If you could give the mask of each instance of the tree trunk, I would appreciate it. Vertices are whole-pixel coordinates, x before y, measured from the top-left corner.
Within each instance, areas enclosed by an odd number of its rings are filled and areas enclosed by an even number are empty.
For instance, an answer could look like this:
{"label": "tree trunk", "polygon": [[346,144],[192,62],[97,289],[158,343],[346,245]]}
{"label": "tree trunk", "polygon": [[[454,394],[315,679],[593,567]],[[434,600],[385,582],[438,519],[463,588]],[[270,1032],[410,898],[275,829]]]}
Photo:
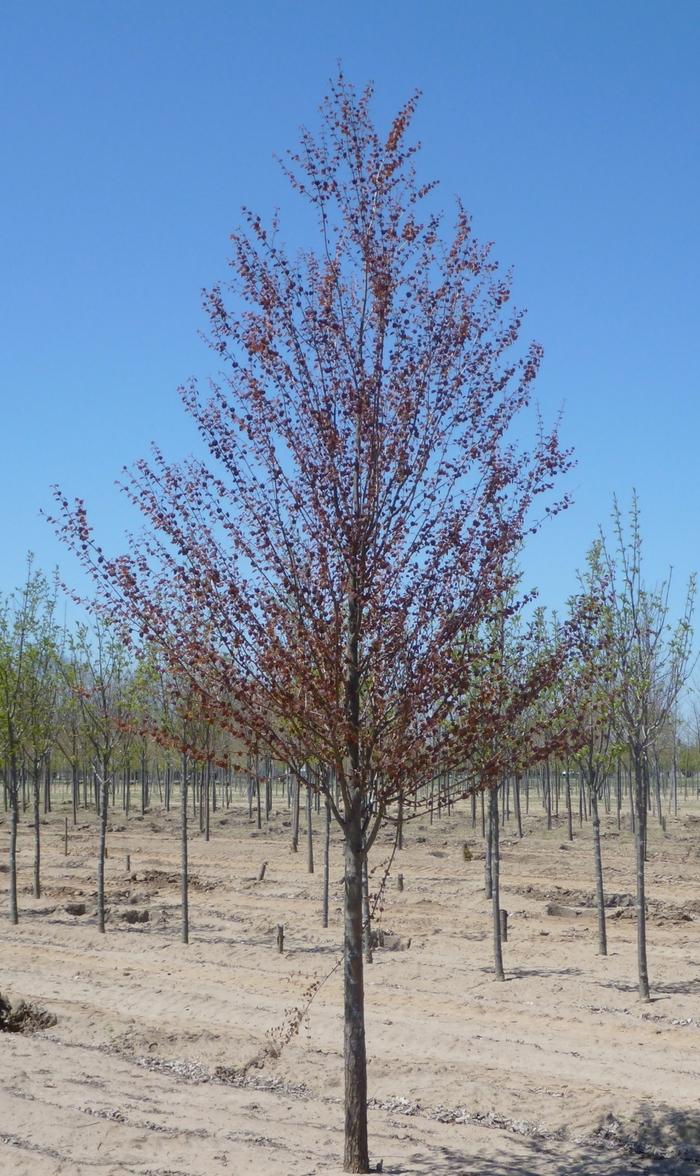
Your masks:
{"label": "tree trunk", "polygon": [[293,800],[292,823],[292,845],[291,843],[292,852],[298,852],[299,829],[300,819],[300,784],[298,778],[293,781]]}
{"label": "tree trunk", "polygon": [[207,842],[210,840],[210,805],[211,783],[211,760],[208,759],[206,768],[205,795],[204,835]]}
{"label": "tree trunk", "polygon": [[664,821],[663,816],[661,790],[660,767],[658,759],[658,755],[655,758],[655,794],[656,800],[657,816],[659,823],[663,825]]}
{"label": "tree trunk", "polygon": [[598,922],[598,952],[603,956],[607,955],[606,923],[600,830],[600,818],[598,808],[598,799],[595,786],[591,788],[590,802],[592,821],[595,879],[596,885],[596,898]]}
{"label": "tree trunk", "polygon": [[370,1172],[369,1163],[367,1126],[367,1085],[364,1005],[363,942],[362,898],[363,888],[363,862],[360,794],[356,792],[346,821],[345,834],[344,957],[344,1045],[345,1121],[344,1172],[365,1173]]}
{"label": "tree trunk", "polygon": [[495,786],[489,790],[489,810],[490,818],[489,823],[491,850],[490,858],[493,925],[494,958],[495,978],[500,981],[505,981],[502,954],[500,912],[499,877],[499,815],[498,790]]}
{"label": "tree trunk", "polygon": [[325,807],[325,822],[324,845],[323,870],[323,891],[322,924],[324,928],[328,928],[329,910],[329,879],[330,845],[331,813],[330,801],[326,798]]}
{"label": "tree trunk", "polygon": [[187,836],[188,826],[187,797],[187,772],[188,764],[187,757],[183,755],[182,768],[181,800],[181,938],[183,943],[188,944],[189,938],[188,891],[188,847]]}
{"label": "tree trunk", "polygon": [[648,1002],[650,998],[646,944],[645,866],[646,819],[647,821],[645,781],[641,753],[635,760],[635,836],[636,880],[637,950],[639,990],[641,1000]]}
{"label": "tree trunk", "polygon": [[307,796],[306,801],[307,839],[307,873],[314,873],[313,840],[312,813],[312,792],[310,784],[307,784],[306,789]]}
{"label": "tree trunk", "polygon": [[74,827],[77,823],[77,812],[79,797],[79,785],[77,765],[73,762],[72,767],[72,821]]}
{"label": "tree trunk", "polygon": [[100,817],[97,874],[97,900],[98,932],[105,933],[105,893],[104,882],[107,820],[109,801],[109,756],[104,756],[102,762],[102,778],[100,788]]}
{"label": "tree trunk", "polygon": [[35,763],[33,773],[33,805],[34,827],[34,852],[33,875],[33,895],[36,899],[41,897],[40,865],[41,855],[40,797],[40,774],[39,765]]}
{"label": "tree trunk", "polygon": [[523,834],[520,794],[521,784],[521,779],[520,775],[516,775],[514,781],[513,793],[514,807],[518,836],[522,840]]}
{"label": "tree trunk", "polygon": [[140,765],[141,787],[141,815],[145,814],[148,802],[148,787],[146,773],[145,758],[145,754],[142,752]]}
{"label": "tree trunk", "polygon": [[366,852],[363,857],[363,914],[365,957],[365,961],[369,964],[373,963],[372,939],[369,897],[368,858]]}
{"label": "tree trunk", "polygon": [[[485,895],[487,899],[492,899],[492,858],[491,807],[489,798],[488,810],[484,818],[485,822],[485,827],[484,842],[485,854],[484,869],[485,873],[484,884]],[[482,789],[481,795],[482,801],[482,816],[486,807],[484,800],[484,793]]]}
{"label": "tree trunk", "polygon": [[16,777],[11,789],[9,827],[9,896],[10,920],[13,925],[18,925],[17,879],[17,846],[18,814],[18,790]]}

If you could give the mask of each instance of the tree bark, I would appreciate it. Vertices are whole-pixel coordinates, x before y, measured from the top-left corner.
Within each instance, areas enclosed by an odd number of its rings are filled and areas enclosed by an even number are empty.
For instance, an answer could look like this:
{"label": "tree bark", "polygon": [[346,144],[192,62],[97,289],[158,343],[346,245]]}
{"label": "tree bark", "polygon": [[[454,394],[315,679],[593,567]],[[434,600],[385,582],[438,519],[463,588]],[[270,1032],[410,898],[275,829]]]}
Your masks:
{"label": "tree bark", "polygon": [[345,1126],[344,1171],[354,1173],[370,1172],[369,1163],[367,1125],[367,1088],[364,999],[362,902],[363,880],[363,862],[360,794],[356,792],[346,821],[345,836],[344,957],[344,1042]]}
{"label": "tree bark", "polygon": [[40,797],[40,772],[38,764],[34,764],[32,785],[33,785],[34,844],[33,881],[33,894],[34,898],[40,898],[41,894],[40,868],[41,856]]}
{"label": "tree bark", "polygon": [[103,756],[102,763],[102,778],[100,786],[100,816],[97,873],[97,902],[98,932],[105,933],[105,890],[104,883],[107,819],[109,803],[109,756]]}
{"label": "tree bark", "polygon": [[516,774],[514,781],[513,796],[518,836],[521,840],[523,837],[523,832],[520,797],[521,781],[521,777]]}
{"label": "tree bark", "polygon": [[293,798],[292,821],[292,842],[291,844],[292,852],[298,852],[299,829],[300,819],[300,784],[298,778],[293,781]]}
{"label": "tree bark", "polygon": [[[484,883],[485,897],[491,900],[493,891],[492,882],[492,826],[490,796],[488,806],[485,805],[484,798],[484,793],[482,789],[482,817],[485,822],[484,843],[485,853],[484,870],[485,874]],[[485,808],[488,811],[484,814]]]}
{"label": "tree bark", "polygon": [[312,813],[312,792],[310,784],[307,784],[306,789],[307,796],[306,801],[307,839],[307,873],[314,873],[313,840]]}
{"label": "tree bark", "polygon": [[634,790],[635,810],[635,839],[636,879],[637,951],[639,992],[641,1000],[646,1002],[650,1001],[650,991],[648,973],[646,941],[645,869],[646,819],[647,821],[645,779],[641,754],[635,758],[635,786]]}
{"label": "tree bark", "polygon": [[210,840],[210,806],[211,784],[211,760],[208,758],[206,768],[205,791],[205,796],[204,835],[207,842]]}
{"label": "tree bark", "polygon": [[595,786],[591,788],[590,803],[592,822],[597,911],[598,921],[598,951],[600,955],[607,956],[606,920],[600,830],[600,821],[597,792]]}
{"label": "tree bark", "polygon": [[505,981],[502,954],[499,882],[499,815],[498,790],[495,786],[489,790],[489,810],[490,818],[489,823],[491,850],[490,858],[493,925],[494,958],[495,978],[499,981]]}
{"label": "tree bark", "polygon": [[363,917],[364,933],[365,955],[365,962],[369,964],[373,963],[372,939],[369,896],[368,860],[366,851],[363,856]]}
{"label": "tree bark", "polygon": [[11,790],[9,828],[9,896],[10,920],[13,925],[18,925],[17,879],[17,846],[18,814],[18,795],[16,774]]}
{"label": "tree bark", "polygon": [[72,762],[72,822],[74,827],[77,823],[77,811],[79,799],[79,785],[77,765]]}
{"label": "tree bark", "polygon": [[183,756],[182,767],[181,800],[181,939],[184,944],[188,944],[189,938],[188,889],[188,847],[187,836],[188,826],[187,797],[187,769],[188,765],[187,756]]}
{"label": "tree bark", "polygon": [[323,894],[322,917],[322,926],[327,929],[329,918],[329,875],[330,853],[331,809],[330,801],[326,798],[325,807],[325,822],[324,845],[323,870]]}

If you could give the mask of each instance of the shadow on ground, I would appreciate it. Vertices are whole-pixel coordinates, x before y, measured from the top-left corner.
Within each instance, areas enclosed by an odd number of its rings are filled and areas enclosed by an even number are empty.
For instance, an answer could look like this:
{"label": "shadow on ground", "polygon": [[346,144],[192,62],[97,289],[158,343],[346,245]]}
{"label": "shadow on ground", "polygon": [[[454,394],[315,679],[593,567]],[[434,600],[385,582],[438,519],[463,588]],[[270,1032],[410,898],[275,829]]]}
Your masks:
{"label": "shadow on ground", "polygon": [[696,1176],[700,1170],[700,1113],[662,1108],[642,1107],[633,1121],[623,1126],[612,1119],[605,1125],[599,1142],[577,1146],[570,1142],[513,1137],[510,1147],[502,1135],[490,1156],[477,1155],[467,1148],[444,1146],[426,1153],[416,1152],[409,1160],[396,1163],[385,1161],[382,1169],[387,1173],[414,1176],[513,1176],[514,1172],[519,1176],[633,1176],[644,1173],[652,1176]]}

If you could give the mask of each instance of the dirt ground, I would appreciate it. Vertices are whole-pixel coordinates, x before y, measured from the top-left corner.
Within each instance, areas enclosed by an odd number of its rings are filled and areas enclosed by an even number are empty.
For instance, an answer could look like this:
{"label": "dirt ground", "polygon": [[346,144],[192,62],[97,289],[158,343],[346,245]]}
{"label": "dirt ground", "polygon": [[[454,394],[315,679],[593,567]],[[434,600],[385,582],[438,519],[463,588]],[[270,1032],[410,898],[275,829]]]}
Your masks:
{"label": "dirt ground", "polygon": [[[191,943],[179,943],[178,815],[154,811],[142,817],[113,813],[107,867],[109,922],[103,937],[95,927],[95,816],[82,813],[63,856],[63,809],[50,815],[43,829],[44,895],[31,898],[32,828],[21,825],[20,924],[0,923],[0,990],[12,1000],[34,1001],[56,1016],[56,1026],[35,1033],[0,1035],[0,1173],[31,1176],[215,1176],[219,1173],[306,1176],[339,1173],[342,1150],[342,1041],[340,968],[342,861],[337,838],[332,847],[330,928],[321,928],[321,819],[315,832],[316,874],[307,873],[304,836],[297,855],[290,852],[289,814],[278,800],[273,819],[258,832],[242,806],[214,814],[209,844],[194,829],[190,845]],[[467,806],[431,826],[424,816],[408,825],[405,848],[393,860],[379,926],[388,934],[366,971],[371,1155],[387,1172],[427,1176],[618,1176],[638,1172],[689,1174],[700,1166],[700,807],[685,807],[664,836],[652,821],[648,870],[651,1005],[639,1004],[635,988],[635,924],[625,896],[634,891],[631,832],[607,823],[603,845],[607,889],[616,905],[609,909],[609,956],[597,956],[589,827],[568,844],[564,822],[548,833],[539,814],[528,817],[523,841],[504,830],[501,903],[510,912],[505,984],[493,980],[490,905],[484,898],[481,842]],[[311,984],[325,978],[291,1040],[285,1031]],[[392,848],[389,833],[374,849],[375,887]],[[121,916],[148,910],[149,922],[130,924]],[[285,954],[275,946],[276,924],[285,924]],[[86,915],[68,914],[66,903],[85,901]],[[552,900],[570,910],[548,915]],[[261,862],[268,862],[264,881],[255,881]]]}

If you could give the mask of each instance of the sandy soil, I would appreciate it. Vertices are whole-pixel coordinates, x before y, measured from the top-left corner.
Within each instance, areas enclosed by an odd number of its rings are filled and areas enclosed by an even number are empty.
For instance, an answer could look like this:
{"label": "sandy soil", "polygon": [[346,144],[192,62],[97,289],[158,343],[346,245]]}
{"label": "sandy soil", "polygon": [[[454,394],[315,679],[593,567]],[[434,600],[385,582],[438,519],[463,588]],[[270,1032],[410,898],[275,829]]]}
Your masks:
{"label": "sandy soil", "polygon": [[[43,829],[45,893],[39,901],[30,897],[32,829],[21,826],[21,922],[0,922],[0,989],[11,998],[35,1001],[57,1016],[55,1027],[32,1035],[4,1034],[0,1039],[0,1171],[3,1175],[214,1176],[218,1173],[323,1174],[339,1173],[342,1150],[342,1038],[339,957],[342,865],[338,842],[332,848],[331,927],[321,929],[320,817],[316,840],[317,873],[307,873],[304,838],[298,856],[289,852],[289,814],[279,803],[274,819],[258,833],[242,808],[214,814],[210,843],[192,832],[191,944],[180,944],[177,815],[113,816],[107,871],[110,919],[106,936],[97,934],[94,916],[94,816],[71,831],[68,857],[63,854],[63,810],[52,813]],[[592,898],[592,856],[587,826],[568,845],[564,825],[547,834],[539,815],[530,815],[522,843],[506,829],[502,869],[502,902],[510,917],[506,984],[493,981],[489,903],[484,898],[480,839],[466,808],[430,826],[425,818],[413,822],[391,868],[380,926],[398,936],[404,950],[377,949],[366,979],[372,1154],[386,1172],[433,1176],[550,1176],[698,1172],[700,1149],[700,809],[691,807],[669,824],[666,838],[652,823],[649,868],[651,1005],[641,1005],[635,996],[635,921],[623,904],[609,911],[610,956],[597,957],[594,913],[583,905]],[[603,842],[607,889],[620,896],[634,889],[631,835],[609,823]],[[283,1046],[285,1024],[312,983],[326,977],[296,1035]],[[375,849],[375,886],[390,852],[389,834]],[[120,916],[130,908],[149,911],[149,923],[129,925]],[[552,899],[581,912],[555,916],[545,913]],[[86,916],[69,915],[65,903],[85,899]],[[276,953],[276,923],[285,924],[285,953]],[[254,881],[262,860],[269,862],[263,882]],[[473,861],[464,861],[463,841],[471,845]]]}

